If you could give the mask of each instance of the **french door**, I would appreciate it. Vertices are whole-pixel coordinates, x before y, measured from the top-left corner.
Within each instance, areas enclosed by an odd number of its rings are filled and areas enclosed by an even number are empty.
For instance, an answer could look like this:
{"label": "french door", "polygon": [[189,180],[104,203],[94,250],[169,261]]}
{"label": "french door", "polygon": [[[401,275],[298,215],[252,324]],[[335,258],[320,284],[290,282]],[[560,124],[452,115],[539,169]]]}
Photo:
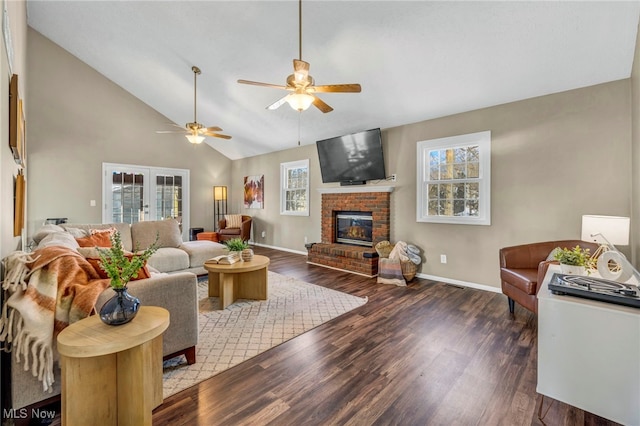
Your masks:
{"label": "french door", "polygon": [[183,240],[188,240],[189,220],[189,170],[182,169],[160,168],[134,165],[107,163],[103,163],[103,208],[102,219],[103,223],[134,223],[147,220],[161,220],[171,218],[177,219],[181,225]]}

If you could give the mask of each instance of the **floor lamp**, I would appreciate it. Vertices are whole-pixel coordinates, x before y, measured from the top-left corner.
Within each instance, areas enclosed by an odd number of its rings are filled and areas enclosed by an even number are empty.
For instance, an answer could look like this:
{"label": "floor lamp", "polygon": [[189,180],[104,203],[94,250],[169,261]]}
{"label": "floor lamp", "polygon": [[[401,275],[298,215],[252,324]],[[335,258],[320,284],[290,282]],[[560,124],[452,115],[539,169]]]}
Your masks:
{"label": "floor lamp", "polygon": [[219,220],[222,219],[227,213],[227,186],[213,186],[214,204],[214,216],[215,220],[214,227],[217,231]]}

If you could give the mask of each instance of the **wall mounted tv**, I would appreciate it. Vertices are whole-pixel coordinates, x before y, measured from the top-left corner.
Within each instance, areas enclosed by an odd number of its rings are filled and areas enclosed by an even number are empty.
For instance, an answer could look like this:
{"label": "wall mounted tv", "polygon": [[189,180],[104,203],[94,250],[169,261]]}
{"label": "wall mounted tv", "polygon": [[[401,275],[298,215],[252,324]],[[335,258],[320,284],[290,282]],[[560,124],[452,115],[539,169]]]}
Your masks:
{"label": "wall mounted tv", "polygon": [[361,185],[370,180],[380,180],[386,178],[380,128],[365,131],[327,139],[316,141],[323,183],[340,182],[341,185]]}

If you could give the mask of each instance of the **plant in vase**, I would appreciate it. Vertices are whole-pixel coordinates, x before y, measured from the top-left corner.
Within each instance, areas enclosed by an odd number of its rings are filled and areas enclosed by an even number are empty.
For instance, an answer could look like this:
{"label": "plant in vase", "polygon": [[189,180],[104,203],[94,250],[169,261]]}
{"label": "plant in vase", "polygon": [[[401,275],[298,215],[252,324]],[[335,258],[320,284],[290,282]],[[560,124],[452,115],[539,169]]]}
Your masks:
{"label": "plant in vase", "polygon": [[97,248],[100,259],[100,266],[110,279],[110,286],[117,294],[107,301],[100,310],[100,317],[103,322],[110,325],[120,325],[131,321],[136,315],[140,305],[139,299],[127,293],[127,284],[132,278],[136,278],[148,259],[157,249],[158,235],[152,245],[140,253],[136,248],[136,253],[129,253],[124,250],[119,232],[115,231],[110,237],[112,248]]}
{"label": "plant in vase", "polygon": [[584,275],[594,266],[591,257],[589,248],[583,249],[578,245],[573,248],[557,248],[553,257],[560,262],[561,269],[564,274],[577,275]]}
{"label": "plant in vase", "polygon": [[249,248],[249,244],[240,238],[234,238],[228,240],[224,243],[227,247],[231,253],[235,252],[237,256],[241,257],[243,261],[250,261],[253,256],[253,250]]}

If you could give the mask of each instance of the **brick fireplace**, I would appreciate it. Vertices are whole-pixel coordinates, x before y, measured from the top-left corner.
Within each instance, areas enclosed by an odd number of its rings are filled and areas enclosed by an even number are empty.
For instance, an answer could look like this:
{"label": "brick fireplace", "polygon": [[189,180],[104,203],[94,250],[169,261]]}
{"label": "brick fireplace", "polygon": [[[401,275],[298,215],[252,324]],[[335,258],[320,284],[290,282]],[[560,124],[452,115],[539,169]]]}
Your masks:
{"label": "brick fireplace", "polygon": [[[318,190],[322,193],[321,220],[321,236],[322,242],[313,244],[308,246],[308,263],[346,271],[372,277],[378,274],[378,255],[373,246],[380,241],[390,240],[390,197],[393,187],[381,186],[365,186],[363,187],[350,187],[322,188]],[[371,231],[372,246],[365,246],[358,244],[338,243],[336,236],[336,215],[346,212],[351,213],[361,212],[371,216],[373,225]]]}

